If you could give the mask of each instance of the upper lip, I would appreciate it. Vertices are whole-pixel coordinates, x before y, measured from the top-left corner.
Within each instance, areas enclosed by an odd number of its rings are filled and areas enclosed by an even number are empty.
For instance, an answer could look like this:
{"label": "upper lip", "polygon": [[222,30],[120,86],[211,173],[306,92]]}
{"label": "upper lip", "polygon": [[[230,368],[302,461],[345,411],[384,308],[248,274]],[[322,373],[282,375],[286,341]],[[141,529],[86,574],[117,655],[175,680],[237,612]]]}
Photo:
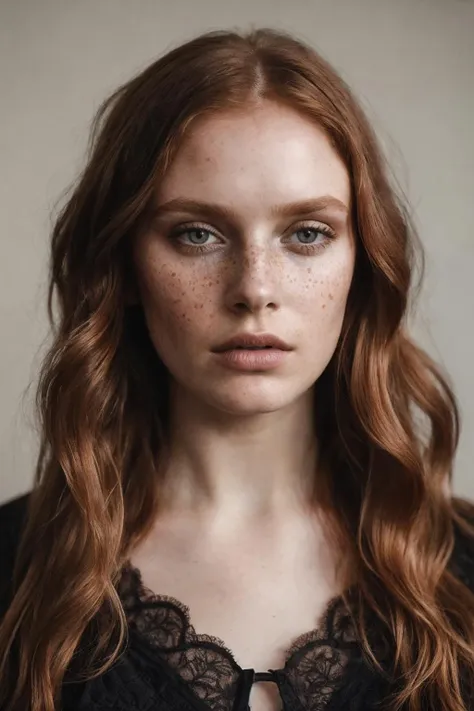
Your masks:
{"label": "upper lip", "polygon": [[261,334],[241,333],[231,338],[214,349],[215,352],[220,352],[232,349],[237,347],[260,346],[262,347],[269,346],[283,350],[292,350],[291,346],[275,335],[266,333]]}

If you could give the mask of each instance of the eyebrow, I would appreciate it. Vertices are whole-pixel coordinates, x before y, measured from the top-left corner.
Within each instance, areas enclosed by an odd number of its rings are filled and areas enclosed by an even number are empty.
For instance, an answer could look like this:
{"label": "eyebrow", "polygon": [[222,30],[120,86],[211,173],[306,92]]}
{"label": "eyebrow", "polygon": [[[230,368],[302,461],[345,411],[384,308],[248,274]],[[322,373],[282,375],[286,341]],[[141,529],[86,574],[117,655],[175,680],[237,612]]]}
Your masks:
{"label": "eyebrow", "polygon": [[[232,209],[226,206],[183,198],[175,198],[160,205],[153,206],[151,210],[151,218],[155,219],[170,213],[179,212],[197,213],[227,220],[236,219],[236,215]],[[273,217],[286,217],[313,214],[330,209],[347,215],[349,208],[344,202],[331,195],[324,195],[319,197],[280,205],[273,206],[270,211]]]}

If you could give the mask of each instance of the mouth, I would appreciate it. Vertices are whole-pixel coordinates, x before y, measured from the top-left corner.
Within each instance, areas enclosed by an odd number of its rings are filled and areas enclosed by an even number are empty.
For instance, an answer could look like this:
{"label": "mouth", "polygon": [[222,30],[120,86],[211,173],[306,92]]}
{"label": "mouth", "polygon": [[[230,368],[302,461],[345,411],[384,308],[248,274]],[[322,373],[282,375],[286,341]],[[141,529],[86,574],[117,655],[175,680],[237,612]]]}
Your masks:
{"label": "mouth", "polygon": [[216,353],[232,350],[278,350],[285,351],[294,349],[284,341],[273,334],[258,334],[242,333],[232,338],[213,349]]}
{"label": "mouth", "polygon": [[219,360],[219,364],[224,367],[243,372],[258,373],[277,369],[285,363],[289,355],[288,348],[285,350],[281,348],[269,345],[263,346],[236,345],[222,349],[216,353]]}
{"label": "mouth", "polygon": [[261,350],[272,349],[275,347],[271,346],[236,346],[232,349],[237,350]]}

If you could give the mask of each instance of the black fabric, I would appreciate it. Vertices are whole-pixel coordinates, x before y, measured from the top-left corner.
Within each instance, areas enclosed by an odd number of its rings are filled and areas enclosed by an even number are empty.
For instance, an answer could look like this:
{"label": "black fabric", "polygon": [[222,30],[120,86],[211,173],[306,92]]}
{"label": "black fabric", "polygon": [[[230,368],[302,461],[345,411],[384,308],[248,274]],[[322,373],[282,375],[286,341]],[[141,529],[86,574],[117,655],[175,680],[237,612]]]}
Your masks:
{"label": "black fabric", "polygon": [[[280,669],[262,670],[242,669],[222,641],[208,635],[196,635],[188,608],[177,599],[154,593],[144,586],[139,571],[127,563],[117,586],[129,624],[129,638],[121,656],[107,672],[90,681],[63,684],[62,711],[248,711],[250,692],[253,684],[267,679],[278,685],[283,711],[369,711],[383,708],[383,701],[396,690],[396,682],[391,675],[392,647],[377,625],[375,617],[367,620],[367,635],[382,667],[382,672],[372,667],[356,637],[349,610],[356,599],[355,590],[348,590],[349,609],[340,597],[333,598],[319,627],[299,637],[287,651],[285,663]],[[6,609],[11,591],[11,571],[29,496],[25,495],[0,506],[0,558],[2,562],[0,581],[0,619]],[[450,565],[454,573],[474,591],[474,544],[456,529],[455,547]]]}
{"label": "black fabric", "polygon": [[12,593],[12,580],[13,568],[19,540],[23,526],[23,522],[25,518],[29,494],[27,493],[1,505],[0,506],[0,617],[1,620],[7,607]]}

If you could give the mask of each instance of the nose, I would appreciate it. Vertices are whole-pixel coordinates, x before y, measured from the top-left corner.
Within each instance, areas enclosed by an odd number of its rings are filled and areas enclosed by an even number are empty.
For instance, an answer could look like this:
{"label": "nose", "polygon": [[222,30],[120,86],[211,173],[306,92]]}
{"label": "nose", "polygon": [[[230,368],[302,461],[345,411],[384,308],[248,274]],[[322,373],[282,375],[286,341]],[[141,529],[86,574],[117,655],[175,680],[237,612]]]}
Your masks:
{"label": "nose", "polygon": [[279,308],[279,288],[281,288],[281,269],[278,265],[275,256],[271,254],[271,246],[264,246],[260,244],[250,246],[242,251],[232,262],[226,295],[227,306],[234,311],[246,310],[256,313],[267,308],[275,309]]}

